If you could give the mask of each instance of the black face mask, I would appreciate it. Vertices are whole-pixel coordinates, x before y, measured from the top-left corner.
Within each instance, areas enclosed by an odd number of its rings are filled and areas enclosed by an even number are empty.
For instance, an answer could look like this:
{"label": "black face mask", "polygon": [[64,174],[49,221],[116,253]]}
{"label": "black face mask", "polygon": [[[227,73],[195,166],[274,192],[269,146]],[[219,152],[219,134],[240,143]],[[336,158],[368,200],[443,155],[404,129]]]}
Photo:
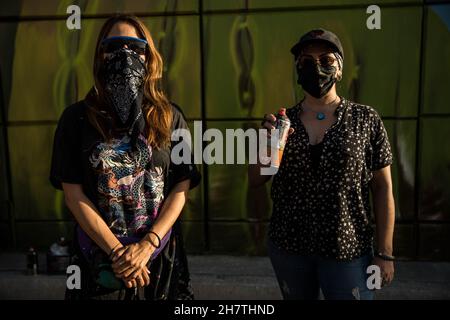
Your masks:
{"label": "black face mask", "polygon": [[102,80],[107,102],[112,112],[113,111],[123,127],[127,128],[130,135],[132,144],[135,145],[139,134],[145,130],[145,122],[142,109],[143,89],[143,85],[146,73],[145,61],[135,52],[126,48],[122,48],[112,53],[105,60],[100,71],[100,78]]}
{"label": "black face mask", "polygon": [[304,66],[300,67],[298,62],[296,67],[297,71],[298,77],[297,83],[301,85],[303,89],[311,95],[316,98],[320,98],[327,94],[330,90],[336,81],[336,76],[337,69],[333,66],[324,67],[318,64],[308,64]]}

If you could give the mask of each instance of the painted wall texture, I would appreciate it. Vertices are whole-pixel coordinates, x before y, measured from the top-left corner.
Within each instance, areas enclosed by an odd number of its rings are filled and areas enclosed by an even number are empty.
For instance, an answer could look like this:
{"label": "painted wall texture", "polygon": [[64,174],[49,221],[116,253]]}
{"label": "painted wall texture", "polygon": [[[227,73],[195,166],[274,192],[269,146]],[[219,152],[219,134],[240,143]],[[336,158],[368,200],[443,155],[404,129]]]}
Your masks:
{"label": "painted wall texture", "polygon": [[[297,83],[290,48],[304,32],[317,27],[329,28],[340,37],[345,51],[344,77],[338,86],[339,93],[348,98],[374,107],[383,116],[394,152],[393,174],[397,209],[394,254],[405,259],[450,260],[450,107],[448,102],[450,65],[450,1],[394,0],[377,1],[381,8],[381,30],[369,30],[366,26],[368,0],[178,0],[112,0],[41,0],[2,1],[0,5],[0,211],[0,246],[6,249],[23,249],[31,245],[45,248],[60,236],[70,237],[73,225],[69,212],[64,207],[62,193],[53,189],[48,181],[51,150],[56,123],[64,108],[85,96],[92,83],[92,58],[99,29],[107,16],[116,12],[130,12],[140,16],[148,27],[165,61],[164,84],[170,99],[182,107],[191,125],[194,120],[203,120],[207,128],[257,128],[264,113],[272,112],[281,106],[293,106],[303,95]],[[188,251],[195,253],[265,254],[266,232],[271,213],[270,185],[249,191],[245,165],[202,165],[203,183],[191,193],[189,202],[183,213],[183,225]],[[80,30],[68,30],[66,26],[66,7],[77,4],[83,14]]]}

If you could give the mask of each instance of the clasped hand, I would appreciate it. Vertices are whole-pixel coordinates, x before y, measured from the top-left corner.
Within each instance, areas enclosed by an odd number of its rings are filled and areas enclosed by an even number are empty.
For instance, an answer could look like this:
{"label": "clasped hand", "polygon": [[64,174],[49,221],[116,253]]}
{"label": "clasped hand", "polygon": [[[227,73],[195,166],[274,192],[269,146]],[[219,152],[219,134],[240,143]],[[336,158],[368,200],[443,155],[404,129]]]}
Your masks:
{"label": "clasped hand", "polygon": [[112,268],[116,277],[122,279],[127,288],[138,287],[144,287],[150,285],[150,272],[147,267],[148,262],[155,249],[148,241],[142,241],[125,246],[123,246],[115,250],[112,256]]}

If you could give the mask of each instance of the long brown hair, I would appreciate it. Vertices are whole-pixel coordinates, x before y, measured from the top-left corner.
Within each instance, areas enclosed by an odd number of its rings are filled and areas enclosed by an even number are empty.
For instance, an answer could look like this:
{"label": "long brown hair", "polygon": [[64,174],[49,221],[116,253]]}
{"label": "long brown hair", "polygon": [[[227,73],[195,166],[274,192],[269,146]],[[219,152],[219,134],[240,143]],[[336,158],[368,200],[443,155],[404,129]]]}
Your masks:
{"label": "long brown hair", "polygon": [[94,58],[93,70],[94,74],[95,86],[87,95],[86,100],[88,105],[87,112],[88,120],[101,135],[106,142],[112,138],[113,122],[105,120],[105,110],[109,110],[106,103],[103,87],[99,78],[99,73],[103,60],[103,50],[101,44],[102,40],[105,39],[115,24],[122,22],[130,25],[134,27],[138,36],[144,39],[148,42],[148,47],[145,54],[146,58],[147,75],[144,81],[143,88],[143,111],[146,124],[146,134],[148,142],[152,147],[161,148],[168,146],[170,142],[172,119],[172,108],[169,101],[161,88],[161,81],[163,70],[163,62],[161,57],[155,46],[152,38],[148,29],[137,17],[128,15],[115,15],[107,20],[102,27],[98,36]]}

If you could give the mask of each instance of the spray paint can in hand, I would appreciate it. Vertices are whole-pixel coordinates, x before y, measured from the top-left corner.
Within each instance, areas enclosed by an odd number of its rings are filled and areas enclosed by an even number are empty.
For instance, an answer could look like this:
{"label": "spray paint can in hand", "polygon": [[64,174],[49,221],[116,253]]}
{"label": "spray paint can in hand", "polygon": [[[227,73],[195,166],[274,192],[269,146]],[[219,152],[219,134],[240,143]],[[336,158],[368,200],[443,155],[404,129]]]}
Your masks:
{"label": "spray paint can in hand", "polygon": [[289,130],[291,126],[291,122],[287,116],[284,108],[281,108],[276,117],[276,121],[274,126],[278,131],[278,135],[277,139],[273,145],[270,138],[269,143],[270,148],[269,153],[271,157],[271,167],[278,169],[282,159],[284,149],[287,141]]}

